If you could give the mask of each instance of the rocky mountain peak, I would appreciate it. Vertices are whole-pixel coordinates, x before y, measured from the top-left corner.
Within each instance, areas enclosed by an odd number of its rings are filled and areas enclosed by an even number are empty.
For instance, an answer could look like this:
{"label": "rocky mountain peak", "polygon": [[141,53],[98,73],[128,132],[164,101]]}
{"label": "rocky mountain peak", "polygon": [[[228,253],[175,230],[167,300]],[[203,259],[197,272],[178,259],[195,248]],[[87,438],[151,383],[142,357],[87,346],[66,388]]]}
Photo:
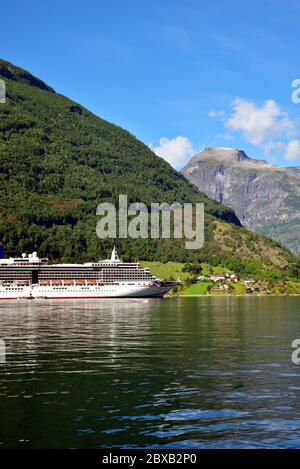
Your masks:
{"label": "rocky mountain peak", "polygon": [[243,150],[237,149],[238,148],[222,147],[206,147],[198,156],[203,158],[208,157],[220,158],[228,160],[234,160],[239,161],[246,160],[250,160],[250,159]]}
{"label": "rocky mountain peak", "polygon": [[300,252],[300,241],[299,237],[300,221],[300,167],[287,168],[270,164],[265,161],[249,158],[244,151],[233,148],[222,148],[208,147],[194,157],[182,170],[182,174],[201,191],[210,197],[234,209],[242,223],[248,228],[264,234],[279,241],[299,256]]}

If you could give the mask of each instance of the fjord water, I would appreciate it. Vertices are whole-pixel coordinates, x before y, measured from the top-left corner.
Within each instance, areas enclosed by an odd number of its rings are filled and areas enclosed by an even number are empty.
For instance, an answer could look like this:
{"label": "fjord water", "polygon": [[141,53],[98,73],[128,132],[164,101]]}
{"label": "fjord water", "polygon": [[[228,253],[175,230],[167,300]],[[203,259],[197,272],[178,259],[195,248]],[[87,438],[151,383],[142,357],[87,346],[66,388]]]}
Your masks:
{"label": "fjord water", "polygon": [[146,448],[246,448],[256,447],[271,448],[300,447],[300,367],[291,362],[291,342],[300,336],[300,302],[298,297],[203,297],[199,298],[173,298],[146,300],[32,301],[0,302],[0,336],[6,343],[6,363],[0,365],[0,448],[99,448],[103,447]]}

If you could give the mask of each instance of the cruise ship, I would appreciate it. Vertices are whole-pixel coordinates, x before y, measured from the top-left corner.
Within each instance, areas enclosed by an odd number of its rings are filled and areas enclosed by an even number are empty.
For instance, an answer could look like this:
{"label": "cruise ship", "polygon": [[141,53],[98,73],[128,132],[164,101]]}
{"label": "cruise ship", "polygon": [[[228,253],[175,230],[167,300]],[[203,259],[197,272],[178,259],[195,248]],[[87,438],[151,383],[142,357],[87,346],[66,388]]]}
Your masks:
{"label": "cruise ship", "polygon": [[110,258],[103,261],[80,264],[48,264],[48,258],[39,258],[36,252],[28,255],[24,254],[19,258],[0,259],[0,300],[35,299],[48,299],[113,298],[139,298],[162,297],[178,284],[178,282],[162,281],[152,275],[148,268],[142,268],[139,262],[123,262],[119,259],[115,247]]}

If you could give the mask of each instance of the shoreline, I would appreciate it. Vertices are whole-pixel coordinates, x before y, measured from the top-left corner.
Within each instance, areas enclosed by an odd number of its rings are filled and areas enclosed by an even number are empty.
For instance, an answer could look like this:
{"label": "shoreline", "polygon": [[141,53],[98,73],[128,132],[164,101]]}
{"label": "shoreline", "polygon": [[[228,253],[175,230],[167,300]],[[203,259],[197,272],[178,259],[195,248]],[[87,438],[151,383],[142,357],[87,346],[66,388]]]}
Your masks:
{"label": "shoreline", "polygon": [[263,294],[259,295],[243,294],[238,294],[234,295],[230,294],[212,294],[206,295],[208,294],[192,295],[180,295],[173,294],[175,295],[169,295],[169,297],[176,297],[180,298],[187,297],[185,298],[192,297],[247,297],[251,298],[264,297],[300,297],[300,294],[294,293],[296,294]]}

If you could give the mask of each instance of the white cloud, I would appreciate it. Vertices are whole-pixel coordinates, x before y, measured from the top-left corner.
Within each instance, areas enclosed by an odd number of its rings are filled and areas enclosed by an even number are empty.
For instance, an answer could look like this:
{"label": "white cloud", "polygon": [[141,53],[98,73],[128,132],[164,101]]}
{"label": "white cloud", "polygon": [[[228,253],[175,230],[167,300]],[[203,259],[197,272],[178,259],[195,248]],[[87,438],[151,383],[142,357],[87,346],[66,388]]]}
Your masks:
{"label": "white cloud", "polygon": [[291,139],[286,146],[284,156],[287,161],[296,161],[300,156],[300,141],[296,139]]}
{"label": "white cloud", "polygon": [[225,129],[230,133],[237,132],[241,133],[246,141],[262,149],[267,157],[275,163],[275,155],[282,154],[287,161],[296,161],[300,156],[300,141],[295,138],[296,130],[296,126],[287,115],[273,99],[265,100],[261,106],[257,105],[252,101],[241,98],[236,98],[231,104],[231,115],[227,115],[222,111],[211,110],[208,117],[220,119]]}
{"label": "white cloud", "polygon": [[160,146],[152,147],[152,150],[159,156],[163,158],[174,167],[180,169],[187,163],[190,158],[195,155],[196,151],[195,151],[191,142],[187,137],[178,136],[172,139],[169,139],[165,137],[161,137],[159,141]]}
{"label": "white cloud", "polygon": [[278,105],[274,100],[266,100],[261,107],[255,105],[255,103],[240,98],[236,98],[231,105],[233,113],[225,122],[225,127],[230,130],[241,132],[246,140],[255,145],[259,146],[275,138],[281,137],[292,137],[295,133],[295,127],[287,115]]}
{"label": "white cloud", "polygon": [[262,148],[267,158],[267,160],[273,164],[276,164],[276,159],[284,154],[286,146],[286,144],[282,142],[274,142],[272,141],[265,144],[264,144]]}
{"label": "white cloud", "polygon": [[297,139],[291,139],[285,143],[281,141],[273,142],[268,143],[263,146],[264,151],[269,160],[276,164],[276,156],[283,155],[285,159],[290,162],[297,161],[300,157],[300,141]]}

